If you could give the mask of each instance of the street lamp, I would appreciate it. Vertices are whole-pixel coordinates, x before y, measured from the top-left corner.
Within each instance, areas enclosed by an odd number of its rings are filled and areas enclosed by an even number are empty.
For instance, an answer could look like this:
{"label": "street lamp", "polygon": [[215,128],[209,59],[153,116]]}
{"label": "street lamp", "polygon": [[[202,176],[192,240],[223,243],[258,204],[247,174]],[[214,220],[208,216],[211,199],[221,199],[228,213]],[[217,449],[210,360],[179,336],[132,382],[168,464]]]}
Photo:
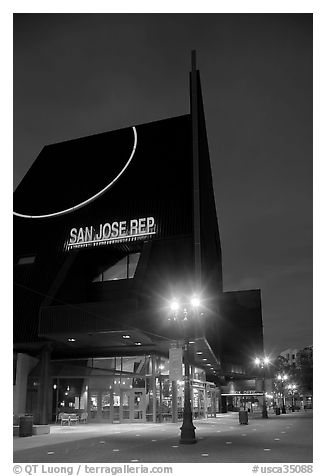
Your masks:
{"label": "street lamp", "polygon": [[175,300],[171,302],[170,307],[174,321],[180,321],[184,326],[184,366],[185,370],[184,389],[184,398],[183,421],[181,428],[180,426],[181,433],[179,442],[182,444],[192,444],[197,442],[195,435],[195,431],[196,427],[193,425],[191,404],[190,387],[190,357],[189,346],[190,348],[189,337],[188,320],[195,315],[196,318],[200,305],[200,300],[197,296],[193,296],[190,300],[190,306],[182,305],[182,310],[179,302]]}
{"label": "street lamp", "polygon": [[266,357],[260,358],[256,357],[255,362],[255,364],[260,367],[263,371],[263,399],[262,414],[262,418],[268,418],[267,406],[266,401],[266,382],[265,384],[266,376],[266,368],[269,364],[270,362],[269,358],[265,356]]}
{"label": "street lamp", "polygon": [[285,402],[284,383],[288,378],[288,376],[287,375],[283,373],[284,374],[278,374],[277,379],[281,382],[282,390],[282,414],[284,414],[286,413]]}
{"label": "street lamp", "polygon": [[297,388],[295,384],[289,384],[288,387],[287,386],[289,392],[291,396],[291,400],[292,412],[296,411],[295,410],[294,405],[294,395],[296,388]]}

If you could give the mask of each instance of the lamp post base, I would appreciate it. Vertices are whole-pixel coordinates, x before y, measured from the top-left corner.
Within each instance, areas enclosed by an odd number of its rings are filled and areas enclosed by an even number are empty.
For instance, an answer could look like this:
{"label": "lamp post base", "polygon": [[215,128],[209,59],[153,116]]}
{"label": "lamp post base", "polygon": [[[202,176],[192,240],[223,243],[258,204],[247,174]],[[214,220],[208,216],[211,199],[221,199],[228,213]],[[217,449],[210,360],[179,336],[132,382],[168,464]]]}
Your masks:
{"label": "lamp post base", "polygon": [[180,427],[181,433],[181,434],[179,442],[181,444],[193,444],[197,442],[195,435],[195,430],[196,428],[191,421],[184,421],[182,427]]}
{"label": "lamp post base", "polygon": [[282,414],[286,414],[286,410],[284,406],[282,408]]}
{"label": "lamp post base", "polygon": [[263,409],[262,412],[262,418],[266,418],[264,419],[268,418],[268,414],[267,409]]}

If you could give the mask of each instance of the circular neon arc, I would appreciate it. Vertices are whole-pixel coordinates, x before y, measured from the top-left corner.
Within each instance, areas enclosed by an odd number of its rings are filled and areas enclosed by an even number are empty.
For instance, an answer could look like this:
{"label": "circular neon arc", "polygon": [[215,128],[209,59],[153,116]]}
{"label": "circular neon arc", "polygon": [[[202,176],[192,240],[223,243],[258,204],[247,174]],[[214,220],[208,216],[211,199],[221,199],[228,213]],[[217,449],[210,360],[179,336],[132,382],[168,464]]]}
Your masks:
{"label": "circular neon arc", "polygon": [[115,183],[128,167],[135,153],[137,145],[137,132],[135,127],[132,127],[134,135],[134,143],[132,151],[129,158],[127,162],[123,168],[120,172],[112,181],[96,194],[84,201],[72,207],[56,212],[50,214],[38,215],[31,215],[21,214],[17,212],[13,211],[13,214],[19,217],[26,218],[35,218],[33,219],[41,218],[45,218],[63,215],[77,210],[81,208],[95,200],[104,193]]}

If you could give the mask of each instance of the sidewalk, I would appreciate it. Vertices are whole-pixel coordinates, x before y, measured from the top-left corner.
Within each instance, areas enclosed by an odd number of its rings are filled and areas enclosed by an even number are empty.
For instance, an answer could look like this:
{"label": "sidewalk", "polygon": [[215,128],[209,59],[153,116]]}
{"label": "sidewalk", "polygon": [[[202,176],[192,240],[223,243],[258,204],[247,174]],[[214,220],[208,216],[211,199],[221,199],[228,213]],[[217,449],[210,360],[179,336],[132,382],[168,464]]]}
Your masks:
{"label": "sidewalk", "polygon": [[[123,434],[136,431],[154,431],[159,428],[166,428],[170,429],[176,427],[177,435],[182,422],[181,420],[176,423],[124,423],[120,424],[96,423],[91,423],[66,426],[55,424],[50,425],[50,434],[39,435],[35,435],[31,437],[13,437],[13,450],[18,451],[41,446],[57,444],[104,436],[111,436]],[[212,418],[200,420],[194,420],[195,426],[198,422],[205,423],[215,422],[223,419],[231,419],[237,417],[238,413],[218,414],[217,418]]]}
{"label": "sidewalk", "polygon": [[307,463],[312,462],[312,412],[289,413],[277,416],[272,413],[267,420],[255,415],[249,419],[249,425],[240,425],[237,413],[220,414],[216,417],[203,420],[195,420],[197,444],[191,445],[183,445],[179,443],[181,423],[93,424],[64,427],[52,425],[50,434],[22,438],[14,437],[14,462],[53,463],[51,462],[78,463],[104,462],[115,463],[136,462],[147,463],[228,462],[276,462]]}
{"label": "sidewalk", "polygon": [[170,423],[163,423],[159,424],[147,423],[117,424],[98,423],[91,423],[87,424],[83,424],[67,426],[62,426],[54,424],[50,426],[50,434],[36,435],[29,437],[14,437],[13,442],[13,447],[14,451],[18,451],[48,445],[54,445],[66,442],[78,441],[78,440],[108,436],[112,436],[129,432],[140,431],[157,428],[159,426],[173,425]]}
{"label": "sidewalk", "polygon": [[[123,424],[94,423],[80,424],[68,426],[63,426],[56,424],[50,425],[50,434],[36,435],[29,437],[13,437],[13,451],[17,451],[49,445],[53,445],[85,439],[101,437],[108,437],[138,431],[154,432],[158,429],[167,429],[170,433],[174,427],[177,436],[179,431],[182,421],[178,421],[178,423],[121,423]],[[238,424],[238,412],[230,412],[222,414],[217,414],[217,418],[211,418],[194,420],[194,426],[198,425],[213,424],[229,420],[231,424]],[[253,420],[261,420],[261,413],[249,414],[249,422]],[[268,418],[272,419],[277,418],[276,415],[271,413]]]}

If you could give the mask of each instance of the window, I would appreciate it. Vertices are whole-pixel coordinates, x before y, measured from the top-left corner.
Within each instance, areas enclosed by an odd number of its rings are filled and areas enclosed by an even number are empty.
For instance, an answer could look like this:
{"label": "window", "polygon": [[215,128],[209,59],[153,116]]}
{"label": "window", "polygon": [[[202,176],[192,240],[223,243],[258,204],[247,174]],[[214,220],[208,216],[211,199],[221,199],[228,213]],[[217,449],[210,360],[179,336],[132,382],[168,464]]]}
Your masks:
{"label": "window", "polygon": [[18,265],[22,265],[33,264],[35,261],[36,256],[34,255],[30,255],[32,256],[23,256],[19,258],[17,263]]}
{"label": "window", "polygon": [[106,269],[93,279],[93,282],[98,282],[115,280],[128,279],[134,278],[135,273],[140,256],[140,253],[134,253],[126,256],[110,267]]}
{"label": "window", "polygon": [[118,280],[123,279],[127,279],[128,259],[127,255],[126,257],[125,257],[121,260],[111,267],[110,267],[103,272],[103,281]]}
{"label": "window", "polygon": [[140,253],[133,253],[135,254],[131,254],[127,257],[129,258],[128,269],[128,278],[133,278],[137,267],[140,256]]}

